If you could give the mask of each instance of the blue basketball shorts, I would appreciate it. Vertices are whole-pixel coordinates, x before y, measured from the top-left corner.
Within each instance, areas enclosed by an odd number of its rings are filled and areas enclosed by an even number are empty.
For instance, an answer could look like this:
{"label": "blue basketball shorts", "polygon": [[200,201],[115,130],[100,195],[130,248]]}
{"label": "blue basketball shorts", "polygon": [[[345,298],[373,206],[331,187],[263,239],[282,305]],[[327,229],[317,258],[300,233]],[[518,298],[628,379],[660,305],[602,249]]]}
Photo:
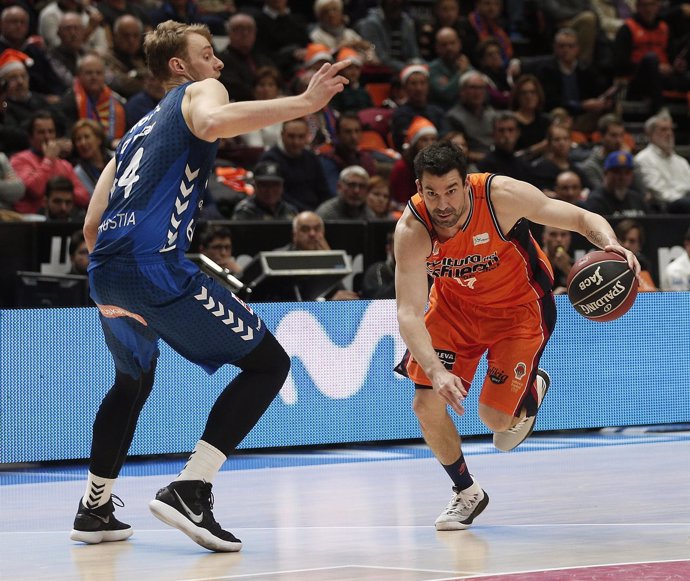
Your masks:
{"label": "blue basketball shorts", "polygon": [[259,344],[265,333],[265,326],[251,308],[218,282],[204,274],[190,261],[183,259],[172,261],[151,256],[150,260],[115,258],[89,271],[91,296],[98,307],[107,345],[113,357],[118,370],[134,377],[150,369],[152,362],[159,354],[158,343],[161,338],[183,357],[199,365],[211,375],[225,363],[234,363],[248,354]]}

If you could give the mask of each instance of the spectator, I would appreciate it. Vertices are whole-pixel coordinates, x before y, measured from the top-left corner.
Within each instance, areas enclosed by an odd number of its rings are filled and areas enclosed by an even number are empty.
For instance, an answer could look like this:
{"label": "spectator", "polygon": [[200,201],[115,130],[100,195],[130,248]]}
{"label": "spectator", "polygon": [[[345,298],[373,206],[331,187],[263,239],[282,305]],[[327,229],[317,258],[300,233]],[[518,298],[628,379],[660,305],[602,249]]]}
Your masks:
{"label": "spectator", "polygon": [[131,15],[125,15],[118,18],[115,22],[112,33],[113,49],[105,56],[105,63],[107,67],[106,84],[116,93],[127,99],[143,90],[144,86],[144,78],[148,69],[142,47],[144,27],[142,21]]}
{"label": "spectator", "polygon": [[269,56],[256,48],[256,22],[250,14],[238,13],[229,18],[227,22],[227,31],[229,39],[228,46],[217,56],[223,61],[224,66],[221,72],[220,80],[228,91],[230,98],[236,101],[245,101],[254,100],[254,89],[257,71],[263,67],[273,66],[273,61]]}
{"label": "spectator", "polygon": [[25,188],[24,184],[16,175],[6,155],[0,152],[0,210],[11,210],[15,202],[22,198],[24,194]]}
{"label": "spectator", "polygon": [[668,25],[660,17],[661,2],[657,0],[637,0],[636,11],[632,18],[627,19],[617,32],[614,44],[614,64],[617,75],[632,77],[627,87],[627,98],[635,100],[645,99],[649,101],[652,113],[658,112],[663,103],[663,90],[687,91],[688,87],[686,74],[688,61],[683,57],[672,58],[670,51],[670,41]]}
{"label": "spectator", "polygon": [[46,185],[45,204],[40,213],[45,216],[47,221],[60,221],[83,222],[85,214],[84,210],[75,207],[74,202],[74,187],[72,182],[67,178],[63,176],[56,176],[49,179]]}
{"label": "spectator", "polygon": [[505,175],[523,181],[529,181],[530,175],[530,169],[527,163],[515,154],[515,147],[519,137],[519,128],[517,120],[510,111],[498,112],[493,121],[493,138],[494,144],[488,154],[477,163],[478,171]]}
{"label": "spectator", "polygon": [[632,16],[635,10],[636,0],[591,0],[592,7],[597,16],[599,22],[600,28],[609,42],[613,42],[616,36],[617,31],[624,23],[628,19]]}
{"label": "spectator", "polygon": [[76,155],[75,173],[91,196],[95,186],[103,170],[112,157],[112,153],[106,148],[106,137],[101,125],[91,119],[81,119],[75,123],[72,129],[72,141]]}
{"label": "spectator", "polygon": [[584,203],[589,192],[588,190],[583,188],[580,176],[576,173],[570,170],[566,170],[558,174],[553,188],[552,197],[584,208]]}
{"label": "spectator", "polygon": [[96,7],[77,0],[55,0],[44,5],[39,14],[38,25],[38,33],[43,39],[48,50],[56,48],[65,41],[60,31],[64,16],[69,13],[77,16],[80,24],[80,31],[85,50],[90,50],[105,54],[108,49],[108,41],[103,22],[103,16]]}
{"label": "spectator", "polygon": [[361,297],[365,299],[395,299],[395,263],[393,233],[387,234],[386,249],[386,259],[372,264],[365,270],[362,281]]}
{"label": "spectator", "polygon": [[475,163],[484,157],[489,150],[492,144],[494,110],[488,103],[488,80],[481,72],[471,70],[462,75],[459,82],[460,87],[459,102],[447,112],[446,119],[450,128],[464,133],[467,139],[469,149],[466,153],[469,161]]}
{"label": "spectator", "polygon": [[74,80],[73,87],[67,91],[62,100],[62,110],[71,127],[78,119],[92,119],[101,124],[106,134],[108,147],[113,148],[124,134],[126,125],[125,111],[122,98],[105,84],[105,65],[102,57],[95,53],[90,53],[79,61],[77,78]]}
{"label": "spectator", "polygon": [[24,8],[18,5],[5,7],[0,14],[0,53],[9,48],[25,53],[33,62],[29,72],[31,90],[41,94],[49,96],[49,102],[56,103],[65,88],[52,67],[42,46],[29,36],[29,14]]}
{"label": "spectator", "polygon": [[480,42],[490,38],[496,39],[500,45],[502,61],[507,65],[510,60],[513,56],[513,47],[509,36],[502,26],[500,21],[503,5],[502,0],[476,0],[474,11],[470,13],[468,19],[470,24],[474,29]]}
{"label": "spectator", "polygon": [[72,12],[66,12],[60,17],[57,32],[60,43],[48,50],[47,57],[52,67],[61,80],[65,87],[71,86],[77,71],[78,60],[86,54],[85,41],[86,29],[79,14]]}
{"label": "spectator", "polygon": [[609,154],[604,163],[604,180],[602,186],[592,189],[585,203],[585,208],[590,211],[604,216],[617,217],[634,217],[643,216],[648,213],[648,207],[642,194],[631,188],[633,177],[633,159],[629,152],[623,151],[617,151]]}
{"label": "spectator", "polygon": [[531,74],[523,74],[515,82],[512,90],[510,106],[516,117],[520,130],[520,136],[515,148],[530,159],[542,154],[546,146],[546,136],[551,121],[549,117],[544,111],[544,104],[545,98],[542,86],[537,77]]}
{"label": "spectator", "polygon": [[650,143],[634,157],[641,171],[644,182],[647,188],[654,196],[661,209],[671,213],[677,213],[690,214],[690,165],[686,159],[675,152],[675,138],[672,118],[666,111],[649,118],[645,123],[645,132]]}
{"label": "spectator", "polygon": [[[311,211],[302,211],[292,220],[292,241],[287,245],[276,250],[301,251],[315,251],[331,249],[325,237],[325,225],[323,219],[317,214]],[[300,300],[304,292],[300,292],[300,287],[307,282],[295,283],[291,281],[284,285],[276,284],[271,297],[265,297],[264,300]],[[324,298],[331,300],[355,300],[360,298],[358,294],[345,288],[342,284],[337,284]]]}
{"label": "spectator", "polygon": [[325,220],[366,220],[376,217],[366,203],[368,191],[369,174],[362,166],[353,165],[343,169],[340,173],[337,185],[337,196],[324,202],[317,208],[316,213]]}
{"label": "spectator", "polygon": [[421,55],[425,60],[430,61],[439,56],[436,52],[436,35],[441,28],[449,27],[455,30],[460,40],[462,46],[470,60],[474,60],[474,54],[470,54],[477,45],[479,41],[476,31],[470,24],[465,16],[474,8],[474,0],[463,0],[464,7],[458,0],[434,0],[432,8],[432,21],[422,24],[418,29],[417,37]]}
{"label": "spectator", "polygon": [[209,227],[201,237],[199,245],[199,252],[235,276],[240,276],[242,272],[242,268],[237,263],[232,254],[232,235],[230,229],[223,227]]}
{"label": "spectator", "polygon": [[[448,141],[455,144],[467,155],[469,148],[466,136],[462,131],[451,130],[442,137],[439,141]],[[467,169],[468,173],[475,173],[479,171],[475,163],[468,162]]]}
{"label": "spectator", "polygon": [[463,74],[472,68],[469,58],[463,52],[463,46],[457,31],[450,27],[443,27],[435,34],[435,52],[438,57],[429,64],[430,101],[446,110],[450,109],[456,102],[459,91],[459,79]]}
{"label": "spectator", "polygon": [[373,57],[374,53],[372,45],[361,37],[354,29],[347,27],[343,12],[343,0],[314,0],[314,13],[317,21],[309,33],[311,42],[325,45],[332,51],[336,51],[344,47],[349,47]]}
{"label": "spectator", "polygon": [[604,161],[612,152],[626,149],[624,143],[625,128],[622,120],[613,114],[607,114],[600,118],[598,124],[598,129],[601,135],[601,143],[593,147],[589,156],[582,162],[578,164],[578,168],[585,177],[589,185],[593,188],[599,187],[603,184],[604,178]]}
{"label": "spectator", "polygon": [[[545,110],[550,111],[557,107],[564,107],[575,119],[575,129],[589,133],[595,129],[598,118],[606,112],[611,110],[614,104],[613,97],[615,87],[611,85],[610,81],[599,75],[593,67],[584,65],[579,59],[580,50],[576,31],[565,28],[558,31],[554,38],[552,55],[544,59],[538,59],[537,64],[532,67],[522,67],[522,72],[532,72],[540,79],[545,96]],[[518,77],[513,70],[514,78]]]}
{"label": "spectator", "polygon": [[420,59],[421,55],[417,43],[414,20],[404,11],[406,4],[406,0],[379,0],[379,7],[371,8],[368,14],[356,24],[355,28],[360,35],[374,46],[377,57],[380,63],[391,69],[395,73],[400,73],[408,62]]}
{"label": "spectator", "polygon": [[417,191],[416,177],[414,171],[413,162],[417,153],[438,139],[438,131],[432,122],[423,117],[416,117],[410,125],[407,131],[406,141],[402,156],[394,164],[390,176],[390,189],[395,210],[403,211],[408,201]]}
{"label": "spectator", "polygon": [[347,111],[353,111],[355,112],[375,106],[369,93],[360,82],[362,72],[363,62],[361,53],[348,47],[344,47],[337,52],[337,62],[349,59],[351,64],[340,73],[347,78],[349,82],[340,93],[336,94],[331,101],[331,106],[337,111],[343,113]]}
{"label": "spectator", "polygon": [[298,212],[297,208],[291,204],[283,200],[283,188],[284,180],[281,174],[280,166],[276,162],[264,161],[256,164],[253,173],[255,189],[254,194],[240,201],[234,209],[232,217],[233,220],[290,220],[296,216]]}
{"label": "spectator", "polygon": [[127,0],[100,0],[96,7],[101,13],[108,28],[112,31],[116,20],[120,17],[129,14],[139,19],[144,25],[146,30],[151,30],[151,20],[147,11],[136,2],[130,2]]}
{"label": "spectator", "polygon": [[370,176],[368,184],[366,203],[375,218],[382,219],[393,219],[395,217],[391,211],[391,201],[390,190],[387,181],[379,175]]}
{"label": "spectator", "polygon": [[556,178],[561,172],[569,170],[578,174],[582,181],[582,175],[570,158],[571,145],[570,132],[563,126],[556,124],[552,124],[547,133],[547,142],[544,154],[533,162],[530,167],[531,178],[530,182],[540,189],[545,190],[553,190]]}
{"label": "spectator", "polygon": [[60,145],[56,137],[55,121],[49,112],[43,111],[37,111],[32,117],[29,124],[30,136],[30,148],[13,155],[10,161],[14,170],[26,187],[25,196],[15,203],[14,208],[17,212],[28,214],[37,214],[44,204],[47,183],[50,178],[59,175],[68,178],[74,186],[74,200],[76,205],[81,208],[87,208],[89,201],[89,194],[78,178],[71,164],[67,161],[60,158]]}
{"label": "spectator", "polygon": [[[0,81],[5,85],[4,114],[3,124],[7,127],[13,127],[23,132],[26,124],[33,114],[38,110],[49,110],[54,113],[53,108],[45,97],[30,90],[30,76],[25,65],[31,62],[27,54],[11,49],[6,49],[0,55]],[[59,118],[59,114],[54,116]]]}
{"label": "spectator", "polygon": [[193,24],[198,23],[207,25],[213,35],[221,35],[225,34],[224,19],[219,15],[211,13],[205,14],[200,11],[196,0],[163,0],[159,7],[153,9],[150,13],[150,19],[151,23],[154,28],[161,23],[170,20],[186,24]]}
{"label": "spectator", "polygon": [[445,113],[442,108],[429,102],[429,70],[426,65],[414,64],[404,68],[400,74],[400,78],[406,98],[404,103],[394,109],[391,120],[391,132],[394,146],[397,151],[402,152],[407,130],[415,117],[423,117],[432,122],[440,134],[446,133],[447,125],[444,117]]}
{"label": "spectator", "polygon": [[[257,100],[274,99],[281,95],[281,86],[282,82],[280,72],[274,67],[262,67],[256,71],[256,78],[254,84],[254,98]],[[244,143],[249,147],[262,148],[266,150],[280,143],[283,123],[277,123],[263,128],[260,130],[243,135]]]}
{"label": "spectator", "polygon": [[592,65],[598,30],[598,20],[590,0],[543,0],[540,4],[542,13],[546,18],[551,30],[558,30],[564,28],[569,28],[575,31],[580,49],[581,60],[586,67]]}
{"label": "spectator", "polygon": [[125,105],[126,126],[128,130],[147,114],[156,107],[165,94],[165,90],[161,82],[157,79],[147,70],[142,73],[143,89],[128,99]]}
{"label": "spectator", "polygon": [[510,103],[511,97],[511,83],[508,78],[507,73],[507,66],[501,55],[501,45],[495,38],[491,37],[481,41],[476,50],[478,63],[478,70],[484,74],[489,82],[488,86],[489,100],[492,106],[498,109],[507,109]]}
{"label": "spectator", "polygon": [[567,279],[573,264],[573,258],[570,253],[571,242],[572,240],[571,232],[547,225],[543,227],[542,238],[543,250],[550,262],[554,274],[553,295],[567,294]]}
{"label": "spectator", "polygon": [[80,229],[71,234],[68,250],[69,253],[71,266],[67,274],[76,275],[87,276],[88,272],[89,258],[89,253],[82,230]]}
{"label": "spectator", "polygon": [[690,229],[689,227],[684,236],[683,242],[684,252],[667,266],[665,270],[665,280],[661,290],[672,291],[686,291],[690,290]]}
{"label": "spectator", "polygon": [[309,42],[309,38],[306,25],[300,16],[291,13],[287,0],[265,0],[260,14],[256,16],[257,32],[257,47],[274,61],[279,70],[283,72],[286,78],[290,78],[294,72],[302,62],[306,46]]}
{"label": "spectator", "polygon": [[650,273],[650,260],[642,253],[642,249],[645,243],[645,232],[641,223],[633,219],[624,219],[619,222],[614,229],[617,237],[623,247],[634,253],[641,267],[640,278],[639,291],[644,292],[649,292],[657,290],[654,280]]}
{"label": "spectator", "polygon": [[334,145],[322,146],[319,151],[319,158],[332,195],[335,196],[337,192],[337,186],[340,172],[346,167],[355,165],[363,167],[371,177],[376,174],[376,164],[372,154],[359,148],[362,132],[362,126],[358,115],[353,112],[346,112],[336,120],[336,141]]}
{"label": "spectator", "polygon": [[308,125],[304,117],[282,123],[281,144],[272,147],[261,156],[261,160],[268,160],[277,162],[281,168],[281,173],[284,178],[284,198],[300,210],[309,209],[313,210],[332,196],[317,155],[307,148],[308,136]]}

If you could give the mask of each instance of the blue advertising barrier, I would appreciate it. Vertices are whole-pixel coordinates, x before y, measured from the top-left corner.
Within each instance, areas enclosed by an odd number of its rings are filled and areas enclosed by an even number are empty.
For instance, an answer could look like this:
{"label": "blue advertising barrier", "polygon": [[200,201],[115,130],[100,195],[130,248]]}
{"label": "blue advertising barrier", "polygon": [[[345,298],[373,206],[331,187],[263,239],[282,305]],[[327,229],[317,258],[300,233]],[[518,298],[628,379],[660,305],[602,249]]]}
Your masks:
{"label": "blue advertising barrier", "polygon": [[[255,309],[292,357],[292,371],[280,394],[240,447],[249,449],[421,438],[411,407],[413,384],[391,371],[406,349],[398,333],[394,301],[257,304]],[[690,422],[690,293],[649,293],[639,296],[631,312],[611,323],[593,323],[578,315],[564,297],[557,297],[559,321],[541,363],[552,376],[552,385],[537,423],[536,430],[561,430],[615,426]],[[0,464],[88,458],[93,418],[112,380],[114,368],[103,341],[96,309],[0,310]],[[141,455],[189,452],[202,432],[212,402],[238,371],[228,365],[211,377],[163,344],[154,389],[142,412],[130,454]],[[455,419],[463,435],[487,434],[476,413],[478,393],[487,365],[481,364],[466,403],[467,414]]]}

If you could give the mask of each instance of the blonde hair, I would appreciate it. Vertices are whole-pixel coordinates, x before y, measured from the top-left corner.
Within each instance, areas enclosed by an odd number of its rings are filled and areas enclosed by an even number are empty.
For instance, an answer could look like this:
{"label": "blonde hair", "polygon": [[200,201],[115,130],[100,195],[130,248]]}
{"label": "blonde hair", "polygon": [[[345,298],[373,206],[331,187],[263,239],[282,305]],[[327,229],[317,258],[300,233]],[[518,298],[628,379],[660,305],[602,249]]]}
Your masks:
{"label": "blonde hair", "polygon": [[183,58],[188,58],[188,51],[187,35],[192,34],[199,34],[211,42],[212,36],[207,26],[202,24],[195,24],[187,25],[169,20],[158,25],[156,29],[147,33],[143,45],[149,69],[153,77],[163,82],[169,80],[172,75],[168,65],[169,60],[174,57]]}

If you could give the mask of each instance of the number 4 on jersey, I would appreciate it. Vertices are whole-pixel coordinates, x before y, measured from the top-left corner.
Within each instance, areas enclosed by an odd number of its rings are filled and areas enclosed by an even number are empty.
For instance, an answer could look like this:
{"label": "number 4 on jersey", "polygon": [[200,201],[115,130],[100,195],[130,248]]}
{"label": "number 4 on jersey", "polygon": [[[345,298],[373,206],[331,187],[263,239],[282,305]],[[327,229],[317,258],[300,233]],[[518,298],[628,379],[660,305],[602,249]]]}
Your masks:
{"label": "number 4 on jersey", "polygon": [[134,154],[129,164],[117,181],[117,186],[124,188],[124,198],[128,198],[134,185],[140,178],[140,177],[137,173],[144,151],[144,147],[140,147]]}

